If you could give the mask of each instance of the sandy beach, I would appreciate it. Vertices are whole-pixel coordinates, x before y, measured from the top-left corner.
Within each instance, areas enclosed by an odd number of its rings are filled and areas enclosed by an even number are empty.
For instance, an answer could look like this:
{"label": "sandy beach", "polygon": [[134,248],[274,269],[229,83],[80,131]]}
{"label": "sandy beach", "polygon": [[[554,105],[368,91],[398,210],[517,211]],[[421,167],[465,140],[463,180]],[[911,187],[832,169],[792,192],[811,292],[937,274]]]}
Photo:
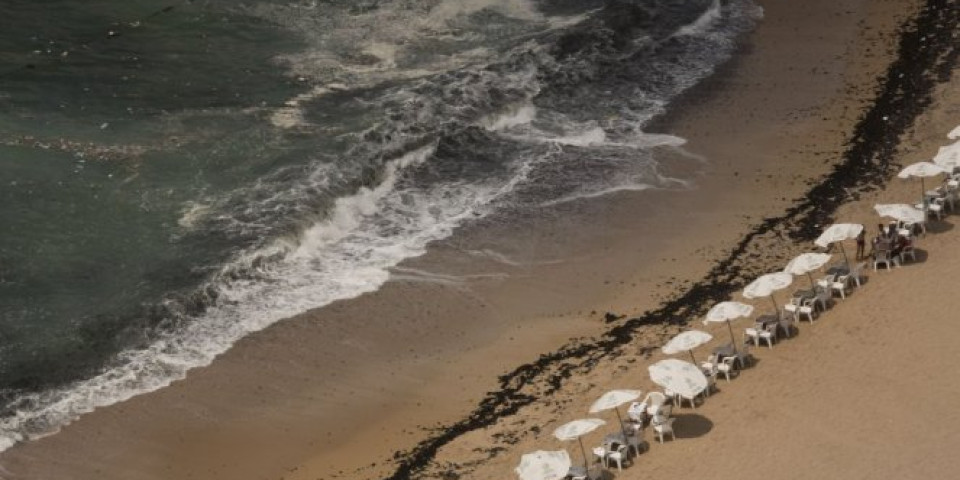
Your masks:
{"label": "sandy beach", "polygon": [[[875,225],[874,202],[911,202],[918,193],[914,182],[890,180],[895,165],[928,159],[960,120],[957,80],[950,78],[958,51],[939,60],[947,71],[929,72],[933,101],[914,100],[904,118],[910,128],[902,137],[862,123],[865,114],[896,115],[874,109],[882,84],[895,61],[902,23],[919,14],[922,2],[913,0],[760,2],[765,15],[732,62],[683,96],[650,130],[687,138],[687,156],[665,164],[670,169],[699,171],[698,181],[688,190],[629,192],[548,208],[524,230],[480,222],[433,246],[426,256],[403,263],[382,290],[297,316],[244,339],[215,362],[167,388],[89,413],[54,435],[21,444],[0,454],[0,478],[34,479],[238,479],[509,478],[522,452],[567,447],[549,435],[559,423],[584,416],[594,398],[609,388],[651,388],[644,366],[662,357],[655,350],[713,301],[735,292],[743,282],[814,246],[803,238],[819,218],[808,202],[829,203],[829,218]],[[621,477],[716,475],[722,478],[767,476],[775,464],[781,478],[804,478],[856,471],[855,477],[948,476],[947,446],[958,421],[948,410],[957,382],[934,374],[949,369],[950,302],[946,294],[956,259],[950,248],[958,241],[950,216],[920,241],[918,263],[869,275],[868,283],[794,338],[755,353],[760,361],[696,410],[679,410],[676,442],[652,446]],[[889,141],[862,165],[849,162],[858,143]],[[850,188],[829,175],[836,165],[846,165]],[[806,197],[819,184],[833,193]],[[955,2],[929,2],[953,9]]]}

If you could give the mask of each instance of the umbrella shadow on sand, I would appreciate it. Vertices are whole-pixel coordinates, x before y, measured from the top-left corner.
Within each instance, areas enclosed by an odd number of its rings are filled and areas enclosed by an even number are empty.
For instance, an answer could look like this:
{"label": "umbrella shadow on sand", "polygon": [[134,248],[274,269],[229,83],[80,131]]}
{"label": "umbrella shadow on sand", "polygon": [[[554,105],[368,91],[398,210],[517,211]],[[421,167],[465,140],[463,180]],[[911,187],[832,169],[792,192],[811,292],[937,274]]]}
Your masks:
{"label": "umbrella shadow on sand", "polygon": [[907,256],[901,264],[901,267],[906,266],[913,264],[919,264],[924,263],[928,260],[929,256],[929,252],[923,249],[919,248],[915,248],[914,251],[915,260],[913,257]]}
{"label": "umbrella shadow on sand", "polygon": [[712,421],[705,416],[691,413],[692,414],[677,414],[673,416],[676,420],[674,426],[674,430],[678,439],[695,438],[705,435],[711,431],[714,425]]}
{"label": "umbrella shadow on sand", "polygon": [[954,225],[950,222],[945,220],[934,220],[926,222],[926,231],[929,235],[930,233],[937,234],[948,232],[954,229]]}

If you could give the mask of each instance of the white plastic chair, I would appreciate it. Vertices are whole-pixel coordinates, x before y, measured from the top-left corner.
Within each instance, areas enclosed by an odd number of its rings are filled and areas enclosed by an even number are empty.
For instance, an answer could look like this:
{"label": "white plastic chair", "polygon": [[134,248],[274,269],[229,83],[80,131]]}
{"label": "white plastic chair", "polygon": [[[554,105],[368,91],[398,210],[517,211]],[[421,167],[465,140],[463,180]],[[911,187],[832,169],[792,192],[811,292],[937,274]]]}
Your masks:
{"label": "white plastic chair", "polygon": [[669,433],[671,440],[675,440],[675,435],[673,429],[674,418],[664,418],[666,419],[661,419],[662,421],[658,423],[652,423],[654,430],[658,436],[658,441],[662,444],[664,440],[664,436]]}
{"label": "white plastic chair", "polygon": [[866,262],[862,262],[855,265],[851,270],[849,277],[856,285],[859,289],[862,285],[862,271],[866,268],[867,264]]}
{"label": "white plastic chair", "polygon": [[710,372],[715,375],[717,372],[717,367],[719,362],[717,354],[711,354],[706,361],[701,363],[701,368],[705,373]]}
{"label": "white plastic chair", "polygon": [[897,258],[891,255],[891,252],[886,250],[883,250],[876,252],[875,259],[873,263],[873,268],[875,272],[880,264],[884,264],[888,270],[895,266],[899,266]]}
{"label": "white plastic chair", "polygon": [[605,468],[607,465],[606,459],[608,452],[604,446],[597,446],[592,449],[592,452],[597,461],[599,461]]}
{"label": "white plastic chair", "polygon": [[951,179],[944,183],[942,188],[944,193],[944,197],[946,201],[949,205],[950,210],[953,211],[955,207],[954,203],[956,199],[957,195],[958,186],[960,185],[956,180]]}
{"label": "white plastic chair", "polygon": [[[777,324],[770,324],[764,329],[760,331],[758,337],[758,341],[766,341],[768,348],[772,349],[774,340],[776,340],[776,334]],[[759,342],[757,345],[759,346]]]}
{"label": "white plastic chair", "polygon": [[735,356],[730,356],[728,357],[724,357],[722,361],[717,365],[718,372],[723,374],[728,382],[730,381],[730,373],[734,370],[734,366],[737,359]]}
{"label": "white plastic chair", "polygon": [[[629,435],[626,437],[627,445],[628,447],[633,449],[636,456],[639,456],[642,443],[641,440],[639,431],[635,431],[635,435]],[[629,448],[628,451],[629,454]]]}
{"label": "white plastic chair", "polygon": [[846,292],[849,287],[850,279],[850,275],[839,275],[835,281],[831,283],[830,288],[831,292],[838,292],[842,299],[845,299]]}
{"label": "white plastic chair", "polygon": [[704,371],[704,373],[707,380],[707,387],[701,393],[704,400],[713,393],[713,391],[716,387],[716,378],[717,374],[716,370]]}
{"label": "white plastic chair", "polygon": [[759,338],[760,330],[755,327],[749,327],[744,329],[743,343],[745,343],[749,340],[756,345],[760,344],[759,343]]}
{"label": "white plastic chair", "polygon": [[629,455],[628,446],[620,444],[617,449],[612,451],[608,450],[605,457],[605,465],[608,469],[610,461],[616,462],[618,470],[618,472],[622,472],[622,465]]}
{"label": "white plastic chair", "polygon": [[[932,214],[936,216],[938,220],[942,220],[942,215],[943,207],[942,205],[943,199],[937,198],[929,202],[926,206],[926,213],[925,217],[928,217]],[[924,204],[916,204],[915,208],[922,210],[924,210]]]}
{"label": "white plastic chair", "polygon": [[663,393],[654,391],[647,394],[642,403],[647,404],[647,414],[652,415],[661,407],[667,402],[667,397]]}
{"label": "white plastic chair", "polygon": [[[816,288],[816,295],[814,299],[814,305],[820,304],[819,305],[821,312],[826,311],[827,307],[832,300],[832,294],[828,286],[827,288]],[[814,320],[811,316],[811,324]]]}
{"label": "white plastic chair", "polygon": [[792,332],[794,323],[798,321],[796,317],[788,312],[784,311],[781,315],[779,325],[783,330],[788,338],[792,336]]}
{"label": "white plastic chair", "polygon": [[791,302],[784,306],[784,310],[791,313],[794,319],[799,322],[801,319],[801,315],[806,315],[811,323],[813,322],[814,310],[814,303],[812,299],[803,299],[793,298]]}
{"label": "white plastic chair", "polygon": [[916,259],[914,244],[912,240],[910,240],[910,243],[903,248],[900,253],[900,260],[899,258],[901,264],[905,262],[905,258],[908,254],[915,263]]}

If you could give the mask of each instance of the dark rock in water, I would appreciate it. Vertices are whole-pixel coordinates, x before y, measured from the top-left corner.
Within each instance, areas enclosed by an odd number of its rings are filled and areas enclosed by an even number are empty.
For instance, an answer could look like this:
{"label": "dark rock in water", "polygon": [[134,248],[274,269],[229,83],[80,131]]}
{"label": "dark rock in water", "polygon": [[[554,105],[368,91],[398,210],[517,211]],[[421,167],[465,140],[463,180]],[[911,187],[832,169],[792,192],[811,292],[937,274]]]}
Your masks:
{"label": "dark rock in water", "polygon": [[604,319],[605,323],[611,323],[619,320],[626,317],[624,316],[626,315],[617,315],[613,313],[609,312],[605,312]]}

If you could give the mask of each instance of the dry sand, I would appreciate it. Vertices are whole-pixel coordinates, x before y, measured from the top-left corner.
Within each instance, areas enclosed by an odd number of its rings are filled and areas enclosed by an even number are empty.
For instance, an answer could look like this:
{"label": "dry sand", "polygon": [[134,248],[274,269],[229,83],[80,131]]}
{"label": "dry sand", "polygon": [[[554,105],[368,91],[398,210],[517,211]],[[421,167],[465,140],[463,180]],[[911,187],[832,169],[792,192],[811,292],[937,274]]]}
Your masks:
{"label": "dry sand", "polygon": [[[380,291],[287,321],[242,341],[214,364],[161,391],[91,413],[58,434],[13,448],[0,456],[7,478],[52,479],[381,478],[396,471],[391,456],[437,434],[428,427],[454,424],[472,413],[486,392],[500,388],[497,376],[583,335],[595,335],[609,328],[597,320],[605,310],[637,314],[700,278],[760,220],[783,211],[838,159],[850,132],[892,56],[896,26],[915,11],[916,1],[781,2],[763,1],[767,16],[747,41],[746,51],[715,77],[686,96],[678,113],[662,120],[657,127],[690,139],[689,150],[709,159],[695,190],[628,194],[546,213],[530,232],[517,232],[512,252],[526,261],[517,265],[465,255],[465,250],[504,249],[497,226],[470,227],[434,247],[428,255],[404,265],[406,269],[474,274],[466,282],[459,276],[393,281]],[[775,437],[714,467],[719,471],[763,473],[759,457],[782,461],[796,450],[769,446],[787,432],[813,426],[793,413],[806,407],[782,407],[784,400],[807,398],[838,414],[862,400],[857,389],[825,395],[819,386],[830,386],[816,360],[822,355],[870,359],[864,378],[876,379],[874,349],[862,339],[819,349],[852,334],[841,317],[870,295],[881,295],[884,283],[878,279],[794,340],[758,355],[763,361],[696,412],[705,418],[679,420],[680,440],[648,453],[626,475],[658,473],[699,451],[723,460],[722,448],[764,428]],[[594,396],[611,386],[642,386],[646,350],[680,329],[679,325],[651,326],[618,356],[583,361],[560,389],[488,428],[461,435],[442,449],[428,474],[435,476],[447,471],[478,478],[507,477],[524,449],[560,446],[548,437],[549,426],[580,415]],[[908,156],[929,155],[945,131],[935,121],[929,137],[910,137]],[[744,254],[776,259],[801,250],[772,238]],[[928,237],[924,249],[949,240],[950,232]],[[899,277],[933,267],[926,263],[890,274]],[[638,216],[648,205],[656,205],[656,216]],[[818,462],[845,457],[832,451]],[[777,405],[751,412],[741,406]],[[898,337],[897,326],[889,320],[889,334]],[[488,459],[492,445],[505,449]],[[812,396],[793,392],[801,384]],[[874,223],[861,207],[864,223]],[[543,425],[539,436],[528,427]]]}

